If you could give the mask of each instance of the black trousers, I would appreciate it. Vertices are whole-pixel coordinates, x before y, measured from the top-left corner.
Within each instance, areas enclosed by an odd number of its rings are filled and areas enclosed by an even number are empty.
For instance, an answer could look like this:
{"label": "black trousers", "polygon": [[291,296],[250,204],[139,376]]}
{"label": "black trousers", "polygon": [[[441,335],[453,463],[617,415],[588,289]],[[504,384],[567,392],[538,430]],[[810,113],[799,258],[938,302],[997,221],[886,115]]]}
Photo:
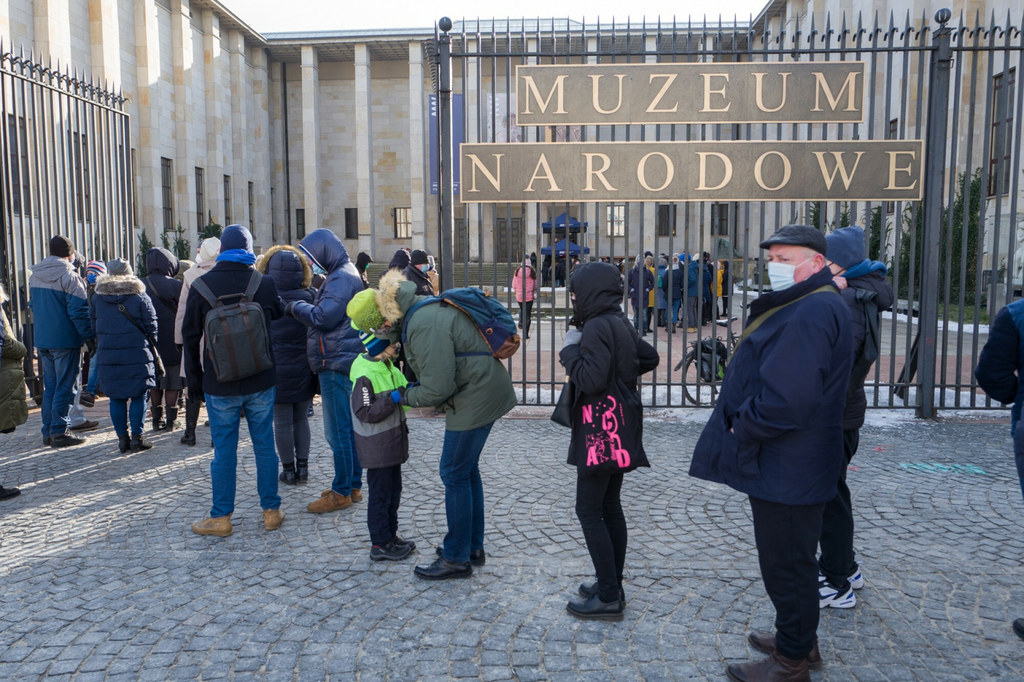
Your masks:
{"label": "black trousers", "polygon": [[819,601],[815,553],[820,533],[824,504],[802,506],[781,504],[750,497],[758,557],[765,588],[776,610],[776,644],[778,652],[784,657],[798,659],[807,658],[814,643],[819,619]]}
{"label": "black trousers", "polygon": [[623,574],[628,532],[620,498],[623,474],[619,473],[608,476],[597,476],[577,479],[576,512],[581,525],[585,541],[595,569],[600,599],[605,602],[618,601]]}
{"label": "black trousers", "polygon": [[[820,539],[821,553],[819,561],[819,569],[836,589],[845,587],[849,577],[855,572],[856,566],[853,544],[854,526],[850,491],[846,483],[847,467],[844,465],[838,485],[838,495],[825,505]],[[843,431],[844,455],[848,466],[859,446],[859,430]]]}
{"label": "black trousers", "polygon": [[377,545],[384,545],[397,535],[398,527],[398,512],[402,489],[401,464],[389,467],[366,470],[366,479],[368,487],[367,522],[372,544]]}
{"label": "black trousers", "polygon": [[520,302],[519,317],[519,326],[523,329],[526,336],[529,336],[530,329],[532,318],[532,314],[533,300]]}

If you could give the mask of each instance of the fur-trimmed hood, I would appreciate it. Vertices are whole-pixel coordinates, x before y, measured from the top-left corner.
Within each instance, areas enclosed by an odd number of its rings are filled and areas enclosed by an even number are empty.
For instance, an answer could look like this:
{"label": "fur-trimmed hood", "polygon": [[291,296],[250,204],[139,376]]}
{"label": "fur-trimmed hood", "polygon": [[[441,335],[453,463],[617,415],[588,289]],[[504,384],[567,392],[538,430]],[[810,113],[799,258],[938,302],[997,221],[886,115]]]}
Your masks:
{"label": "fur-trimmed hood", "polygon": [[[415,294],[415,284],[409,281],[401,271],[396,269],[390,269],[381,276],[375,296],[377,307],[386,321],[394,323],[403,317],[408,306],[403,306],[399,300],[407,298],[409,294]],[[408,291],[406,295],[399,296],[404,284]]]}
{"label": "fur-trimmed hood", "polygon": [[309,289],[312,279],[312,269],[306,256],[298,249],[290,245],[275,245],[268,250],[256,266],[258,271],[271,277],[279,291],[287,291],[295,289]]}
{"label": "fur-trimmed hood", "polygon": [[105,275],[98,278],[96,283],[95,292],[98,295],[112,296],[121,295],[136,295],[145,292],[145,284],[139,279],[132,275]]}

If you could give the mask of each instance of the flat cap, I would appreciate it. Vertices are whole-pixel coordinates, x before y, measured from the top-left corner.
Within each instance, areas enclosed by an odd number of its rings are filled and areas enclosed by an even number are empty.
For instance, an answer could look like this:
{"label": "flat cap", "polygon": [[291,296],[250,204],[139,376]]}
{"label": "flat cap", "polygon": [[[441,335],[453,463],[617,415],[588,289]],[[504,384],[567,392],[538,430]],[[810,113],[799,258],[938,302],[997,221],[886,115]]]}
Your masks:
{"label": "flat cap", "polygon": [[816,228],[806,225],[793,224],[784,226],[759,244],[760,248],[766,249],[773,245],[792,245],[806,247],[825,255],[828,248],[825,236]]}

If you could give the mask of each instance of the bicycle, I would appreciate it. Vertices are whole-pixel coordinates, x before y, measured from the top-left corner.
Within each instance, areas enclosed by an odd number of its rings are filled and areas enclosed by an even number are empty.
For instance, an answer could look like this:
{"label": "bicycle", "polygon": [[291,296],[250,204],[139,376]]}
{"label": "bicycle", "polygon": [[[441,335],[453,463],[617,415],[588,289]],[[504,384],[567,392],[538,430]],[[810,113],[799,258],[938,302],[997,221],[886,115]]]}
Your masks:
{"label": "bicycle", "polygon": [[[703,404],[713,405],[725,374],[726,365],[737,345],[740,335],[732,329],[732,322],[737,318],[731,318],[727,321],[715,321],[718,325],[729,330],[728,340],[724,340],[720,337],[706,337],[690,341],[690,349],[673,369],[678,370],[683,369],[682,387],[686,399],[693,404],[699,406]],[[709,398],[705,404],[701,402],[705,397]]]}

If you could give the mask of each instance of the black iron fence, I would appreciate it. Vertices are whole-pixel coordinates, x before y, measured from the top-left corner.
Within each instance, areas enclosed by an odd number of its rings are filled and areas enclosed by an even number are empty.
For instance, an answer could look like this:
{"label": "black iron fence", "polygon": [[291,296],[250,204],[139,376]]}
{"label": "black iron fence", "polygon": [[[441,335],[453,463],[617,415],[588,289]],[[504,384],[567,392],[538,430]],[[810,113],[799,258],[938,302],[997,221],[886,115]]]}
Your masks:
{"label": "black iron fence", "polygon": [[[591,24],[562,20],[465,21],[450,27],[442,20],[434,49],[440,112],[462,112],[457,125],[440,123],[441,159],[445,163],[445,142],[454,133],[455,160],[460,142],[553,142],[795,140],[925,140],[925,183],[922,201],[781,201],[461,204],[457,189],[457,160],[438,175],[456,189],[448,206],[442,186],[440,254],[453,254],[452,283],[482,285],[493,290],[514,310],[519,308],[509,280],[526,255],[532,254],[540,282],[529,341],[509,365],[523,404],[552,404],[563,379],[557,360],[569,305],[562,284],[576,257],[621,263],[626,278],[637,255],[653,254],[656,277],[674,285],[673,257],[684,253],[710,262],[714,287],[710,300],[698,296],[699,316],[725,319],[725,325],[679,324],[673,332],[671,306],[666,327],[660,327],[657,300],[650,338],[663,357],[661,366],[645,379],[644,400],[651,407],[712,403],[717,378],[689,361],[702,338],[720,336],[726,349],[743,324],[747,304],[767,286],[757,244],[781,225],[793,222],[812,224],[826,232],[850,224],[864,227],[868,257],[886,263],[899,303],[882,321],[882,354],[867,381],[872,407],[912,407],[926,417],[937,409],[989,406],[972,375],[990,321],[1005,302],[1021,295],[1024,270],[1020,143],[1024,92],[1017,81],[1024,65],[1021,14],[953,16],[943,9],[934,16],[809,18],[784,26],[770,16],[756,25],[672,23]],[[516,66],[670,62],[809,62],[860,61],[865,66],[865,118],[853,123],[638,124],[542,126],[516,125]],[[664,272],[657,267],[663,253],[669,264]],[[623,308],[634,314],[624,295]]]}

